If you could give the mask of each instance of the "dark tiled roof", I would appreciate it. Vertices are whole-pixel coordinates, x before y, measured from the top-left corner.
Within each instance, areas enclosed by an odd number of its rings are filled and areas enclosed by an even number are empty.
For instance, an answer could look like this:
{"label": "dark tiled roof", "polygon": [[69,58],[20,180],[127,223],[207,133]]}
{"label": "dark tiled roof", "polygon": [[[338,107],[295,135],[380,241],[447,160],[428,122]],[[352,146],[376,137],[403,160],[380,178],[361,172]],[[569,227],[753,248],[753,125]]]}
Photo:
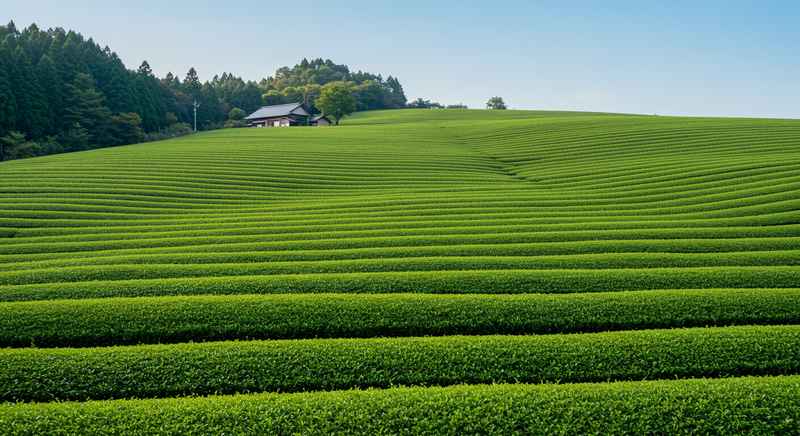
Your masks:
{"label": "dark tiled roof", "polygon": [[289,104],[286,104],[270,106],[264,106],[245,118],[248,120],[277,117],[289,115],[301,106],[301,103],[293,103]]}

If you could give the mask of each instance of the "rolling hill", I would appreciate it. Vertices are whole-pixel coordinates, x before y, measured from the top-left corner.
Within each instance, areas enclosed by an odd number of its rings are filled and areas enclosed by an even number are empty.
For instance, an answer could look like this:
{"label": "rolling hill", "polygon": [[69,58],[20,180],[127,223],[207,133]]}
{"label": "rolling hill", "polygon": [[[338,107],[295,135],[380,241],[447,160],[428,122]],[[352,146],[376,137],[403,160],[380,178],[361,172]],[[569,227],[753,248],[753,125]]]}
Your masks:
{"label": "rolling hill", "polygon": [[0,348],[0,428],[4,433],[99,432],[322,433],[346,430],[368,433],[555,433],[800,432],[800,120],[665,117],[571,112],[431,110],[361,112],[337,128],[245,129],[215,131],[173,140],[0,163]]}

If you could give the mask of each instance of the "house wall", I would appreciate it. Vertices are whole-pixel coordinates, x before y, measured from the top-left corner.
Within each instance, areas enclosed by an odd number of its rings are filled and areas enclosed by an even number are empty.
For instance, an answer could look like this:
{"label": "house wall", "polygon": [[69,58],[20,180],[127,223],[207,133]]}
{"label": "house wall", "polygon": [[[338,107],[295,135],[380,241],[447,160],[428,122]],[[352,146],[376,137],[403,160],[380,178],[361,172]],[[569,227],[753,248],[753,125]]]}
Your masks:
{"label": "house wall", "polygon": [[293,123],[297,125],[306,125],[304,117],[285,117],[279,117],[259,119],[250,121],[250,127],[288,127]]}
{"label": "house wall", "polygon": [[275,123],[278,122],[278,127],[282,127],[290,125],[290,120],[284,116],[279,118],[270,118],[254,120],[251,120],[250,125],[253,127],[276,127]]}

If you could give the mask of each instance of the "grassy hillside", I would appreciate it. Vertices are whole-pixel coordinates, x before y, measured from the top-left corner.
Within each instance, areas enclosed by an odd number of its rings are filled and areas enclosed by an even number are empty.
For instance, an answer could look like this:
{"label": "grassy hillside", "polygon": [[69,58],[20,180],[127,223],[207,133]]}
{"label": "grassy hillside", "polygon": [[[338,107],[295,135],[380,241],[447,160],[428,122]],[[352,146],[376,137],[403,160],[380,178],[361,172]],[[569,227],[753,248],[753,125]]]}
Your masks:
{"label": "grassy hillside", "polygon": [[[784,120],[663,117],[569,112],[404,110],[358,114],[338,128],[244,129],[209,132],[175,140],[0,163],[0,347],[0,399],[7,401],[100,400],[95,402],[0,406],[0,429],[22,433],[47,433],[79,420],[94,429],[168,428],[179,433],[213,423],[220,432],[325,431],[346,422],[333,416],[353,416],[353,430],[459,432],[479,428],[481,412],[487,429],[570,433],[614,428],[657,432],[800,431],[796,406],[777,409],[765,417],[761,403],[797,398],[800,345],[800,121]],[[245,424],[216,417],[220,404],[251,421]],[[158,398],[235,393],[245,396],[164,400]],[[378,391],[292,394],[282,392],[346,390],[378,387]],[[532,383],[625,382],[555,387]],[[607,417],[606,427],[592,427],[586,416]],[[694,382],[665,380],[700,377],[735,379]],[[683,418],[669,422],[652,418],[672,413]],[[524,407],[553,419],[532,419]],[[528,383],[517,386],[478,386],[493,383]],[[418,388],[382,390],[399,384]],[[443,411],[460,419],[447,422]]]}

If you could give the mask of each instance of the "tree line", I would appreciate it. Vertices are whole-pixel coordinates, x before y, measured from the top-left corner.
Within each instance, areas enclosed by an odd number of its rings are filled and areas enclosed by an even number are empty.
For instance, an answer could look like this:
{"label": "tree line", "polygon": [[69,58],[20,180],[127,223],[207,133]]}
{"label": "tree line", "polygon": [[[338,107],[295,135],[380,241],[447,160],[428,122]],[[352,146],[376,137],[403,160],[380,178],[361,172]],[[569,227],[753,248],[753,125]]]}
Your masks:
{"label": "tree line", "polygon": [[264,105],[297,102],[303,102],[316,112],[320,112],[316,105],[325,85],[335,83],[351,91],[355,111],[406,107],[406,97],[398,79],[359,71],[353,72],[346,66],[322,59],[304,60],[297,65],[278,69],[275,74],[258,82],[246,80],[227,72],[203,83],[193,67],[181,78],[171,73],[162,78],[156,77],[146,60],[135,70],[129,70],[113,51],[76,32],[58,28],[43,30],[33,24],[21,31],[11,22],[0,28],[0,160],[119,145],[178,136],[192,131],[194,105],[198,103],[197,128],[203,130],[242,125],[244,114],[252,112]]}
{"label": "tree line", "polygon": [[[420,98],[412,101],[407,104],[407,108],[420,109],[469,109],[464,103],[444,105],[440,103],[426,99]],[[497,110],[506,110],[507,106],[502,97],[496,96],[489,99],[486,104],[486,109]]]}
{"label": "tree line", "polygon": [[353,72],[345,65],[337,65],[330,60],[316,59],[310,60],[304,59],[292,68],[286,67],[279,68],[274,75],[259,82],[259,87],[264,90],[263,101],[266,105],[299,102],[303,102],[313,110],[317,110],[316,101],[320,98],[324,85],[335,82],[348,87],[355,98],[355,111],[402,108],[406,106],[406,97],[402,86],[397,78],[389,76],[385,79],[381,76],[360,71]]}

